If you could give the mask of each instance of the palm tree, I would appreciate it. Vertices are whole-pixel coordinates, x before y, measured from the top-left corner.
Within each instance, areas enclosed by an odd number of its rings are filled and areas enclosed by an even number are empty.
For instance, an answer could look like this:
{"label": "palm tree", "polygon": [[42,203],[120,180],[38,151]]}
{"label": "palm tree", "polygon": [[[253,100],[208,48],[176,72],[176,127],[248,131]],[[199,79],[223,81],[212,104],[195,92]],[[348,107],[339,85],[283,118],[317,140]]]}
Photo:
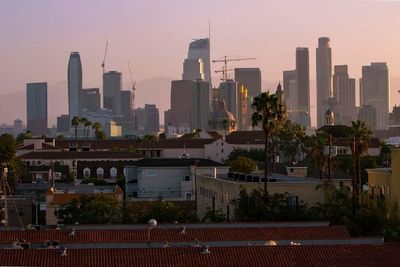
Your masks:
{"label": "palm tree", "polygon": [[157,141],[157,137],[154,135],[150,134],[146,134],[143,138],[143,139],[147,144],[148,151],[148,155],[146,156],[151,157],[150,148],[150,146],[151,144],[156,142]]}
{"label": "palm tree", "polygon": [[81,121],[81,118],[78,116],[74,116],[71,121],[72,126],[76,127],[75,128],[75,140],[77,144],[78,135],[77,137],[78,133],[77,133],[79,125]]}
{"label": "palm tree", "polygon": [[80,122],[83,126],[83,136],[85,140],[86,137],[86,125],[85,125],[88,120],[84,117],[81,117]]}
{"label": "palm tree", "polygon": [[96,139],[104,139],[105,137],[105,135],[103,131],[102,130],[102,126],[100,122],[95,122],[93,123],[92,124],[92,129],[96,131],[95,132]]}
{"label": "palm tree", "polygon": [[91,121],[87,120],[84,122],[84,127],[85,127],[87,128],[85,136],[85,138],[88,138],[90,134],[90,127],[91,127],[93,123]]}
{"label": "palm tree", "polygon": [[269,94],[269,92],[265,92],[256,97],[255,97],[251,106],[254,111],[252,114],[252,126],[258,126],[260,123],[265,135],[265,144],[264,151],[265,149],[264,170],[264,187],[265,201],[267,201],[267,194],[268,196],[267,187],[267,164],[268,144],[268,140],[273,132],[279,128],[283,121],[284,115],[284,107],[278,103],[278,98],[273,94]]}
{"label": "palm tree", "polygon": [[354,138],[359,141],[359,144],[361,144],[361,150],[359,150],[360,155],[368,150],[368,144],[369,138],[372,133],[370,129],[368,127],[365,121],[358,120],[356,121],[352,121],[352,124],[351,131]]}

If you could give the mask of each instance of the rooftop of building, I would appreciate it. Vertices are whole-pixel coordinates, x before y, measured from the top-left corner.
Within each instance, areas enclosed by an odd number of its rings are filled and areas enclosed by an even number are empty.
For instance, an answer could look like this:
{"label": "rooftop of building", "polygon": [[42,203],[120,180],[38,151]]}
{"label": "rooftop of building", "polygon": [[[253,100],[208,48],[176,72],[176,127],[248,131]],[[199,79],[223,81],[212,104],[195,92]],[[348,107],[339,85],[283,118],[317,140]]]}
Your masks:
{"label": "rooftop of building", "polygon": [[225,165],[220,163],[209,159],[195,158],[145,158],[147,159],[143,159],[136,161],[135,160],[134,166],[143,167],[186,167],[190,166],[205,167],[210,167],[227,166]]}
{"label": "rooftop of building", "polygon": [[[260,183],[264,181],[264,173],[255,173],[249,174],[237,173],[233,173],[231,172],[227,174],[218,174],[216,178],[219,179],[228,181],[232,182],[247,183],[245,182],[254,183]],[[322,181],[319,179],[307,177],[303,177],[291,176],[282,174],[272,173],[267,180],[271,183],[319,183]]]}
{"label": "rooftop of building", "polygon": [[115,159],[138,159],[143,157],[143,156],[135,154],[131,152],[127,151],[34,151],[23,155],[19,157],[24,160],[35,159],[51,160],[64,159],[106,159],[110,160]]}
{"label": "rooftop of building", "polygon": [[202,247],[180,247],[149,249],[68,249],[63,257],[59,249],[32,249],[24,250],[6,249],[0,250],[0,256],[2,265],[35,266],[203,266],[324,266],[400,266],[400,244],[386,244],[384,245],[341,245],[319,246],[254,246],[232,247],[211,247],[206,254]]}

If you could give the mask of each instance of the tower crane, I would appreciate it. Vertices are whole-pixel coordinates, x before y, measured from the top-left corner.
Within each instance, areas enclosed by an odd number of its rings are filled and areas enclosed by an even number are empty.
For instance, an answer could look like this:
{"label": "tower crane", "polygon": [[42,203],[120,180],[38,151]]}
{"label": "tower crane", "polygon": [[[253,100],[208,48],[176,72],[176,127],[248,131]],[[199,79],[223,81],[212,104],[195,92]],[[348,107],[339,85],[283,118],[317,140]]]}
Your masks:
{"label": "tower crane", "polygon": [[128,65],[130,77],[131,82],[132,86],[131,91],[132,89],[132,104],[134,110],[135,104],[135,97],[136,85],[136,81],[133,80],[133,78],[131,68],[130,62],[128,60]]}
{"label": "tower crane", "polygon": [[106,43],[104,55],[103,60],[101,66],[103,71],[103,75],[105,72],[105,65],[107,53],[108,44],[108,40]]}
{"label": "tower crane", "polygon": [[214,63],[220,63],[220,62],[224,63],[223,69],[219,72],[222,72],[223,74],[223,79],[226,80],[227,78],[227,69],[228,71],[227,64],[228,62],[237,61],[253,60],[258,59],[254,57],[252,58],[228,58],[228,56],[223,56],[222,58],[214,60],[211,61]]}
{"label": "tower crane", "polygon": [[225,69],[225,66],[223,66],[222,69],[214,71],[216,73],[222,73],[222,77],[221,80],[227,80],[224,78],[228,78],[227,72],[230,71],[234,71],[234,69]]}

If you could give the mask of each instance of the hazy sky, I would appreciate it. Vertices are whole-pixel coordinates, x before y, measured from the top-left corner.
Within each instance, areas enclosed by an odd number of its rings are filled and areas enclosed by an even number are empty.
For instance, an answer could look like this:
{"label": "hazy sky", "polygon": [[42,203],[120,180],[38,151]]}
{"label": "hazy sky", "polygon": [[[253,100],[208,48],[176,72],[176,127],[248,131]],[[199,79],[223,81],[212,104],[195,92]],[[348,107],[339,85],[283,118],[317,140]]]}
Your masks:
{"label": "hazy sky", "polygon": [[[123,81],[129,82],[127,62],[132,61],[134,77],[137,81],[160,76],[180,79],[182,70],[182,63],[187,54],[188,43],[195,38],[207,37],[208,33],[208,19],[211,19],[211,39],[212,59],[227,55],[259,58],[255,61],[235,63],[230,66],[261,67],[263,80],[277,81],[282,79],[282,71],[294,68],[296,46],[309,46],[311,78],[315,78],[315,50],[319,36],[331,37],[334,64],[348,64],[351,77],[360,78],[362,66],[374,61],[387,61],[392,76],[400,76],[400,1],[323,0],[257,1],[231,0],[227,1],[207,0],[137,0],[131,1],[88,0],[82,1],[0,0],[0,94],[24,90],[26,82],[46,81],[50,84],[67,79],[67,63],[70,51],[80,51],[83,68],[83,87],[101,86],[101,65],[106,40],[110,41],[106,66],[108,70],[117,70],[123,72]],[[392,104],[400,103],[399,99],[393,99]],[[157,88],[148,94],[157,94]],[[399,88],[392,88],[396,93]]]}

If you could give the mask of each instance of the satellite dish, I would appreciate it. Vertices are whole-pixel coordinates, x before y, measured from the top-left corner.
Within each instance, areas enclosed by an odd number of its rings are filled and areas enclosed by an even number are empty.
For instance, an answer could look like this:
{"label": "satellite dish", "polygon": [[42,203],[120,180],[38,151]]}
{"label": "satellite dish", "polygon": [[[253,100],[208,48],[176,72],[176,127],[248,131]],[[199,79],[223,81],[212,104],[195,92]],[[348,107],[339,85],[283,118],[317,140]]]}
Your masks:
{"label": "satellite dish", "polygon": [[148,222],[148,226],[152,228],[156,227],[157,225],[157,221],[154,219],[150,219]]}

